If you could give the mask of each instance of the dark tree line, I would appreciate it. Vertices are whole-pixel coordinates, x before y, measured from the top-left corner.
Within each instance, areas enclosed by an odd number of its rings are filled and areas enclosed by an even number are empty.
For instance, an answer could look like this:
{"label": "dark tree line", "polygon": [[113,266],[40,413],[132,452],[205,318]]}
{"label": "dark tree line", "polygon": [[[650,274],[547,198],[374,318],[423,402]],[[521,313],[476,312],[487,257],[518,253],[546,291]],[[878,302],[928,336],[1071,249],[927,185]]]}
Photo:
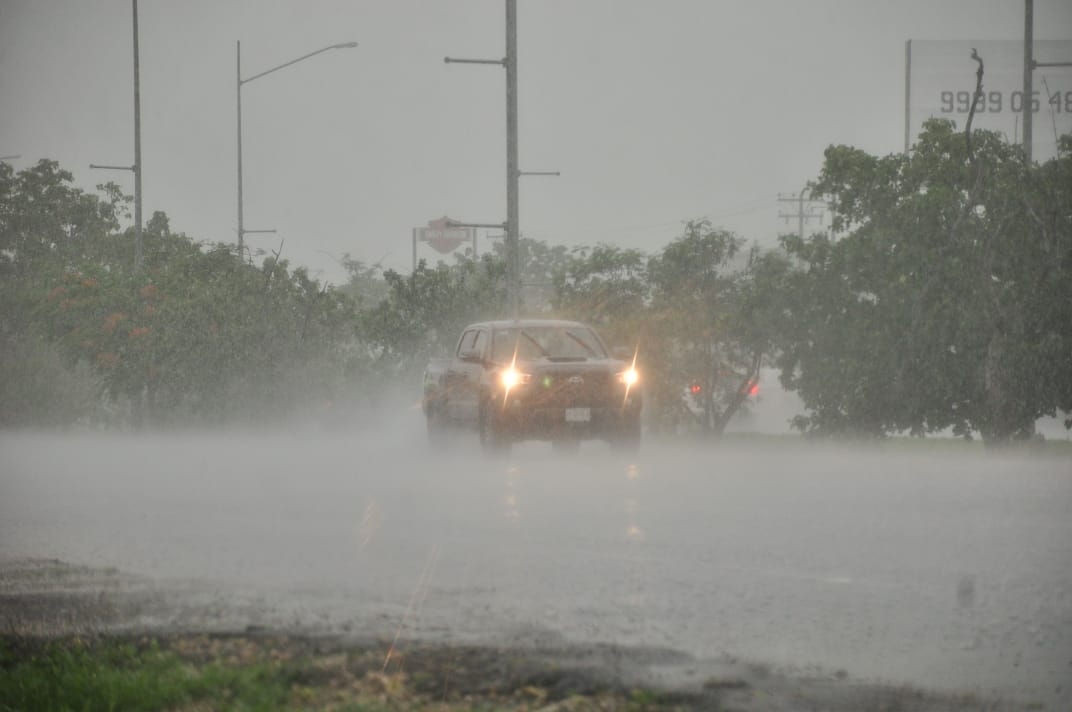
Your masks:
{"label": "dark tree line", "polygon": [[[783,237],[780,249],[761,250],[702,219],[685,223],[680,235],[655,254],[603,244],[571,250],[524,238],[521,243],[524,311],[532,315],[554,315],[592,322],[612,345],[634,349],[644,377],[648,427],[720,433],[748,401],[762,364],[779,366],[783,385],[799,393],[807,410],[795,424],[809,434],[877,437],[892,433],[975,432],[994,443],[1031,435],[1037,417],[1072,411],[1072,139],[1064,137],[1057,159],[1025,167],[1019,151],[994,134],[975,132],[971,145],[947,123],[931,122],[910,154],[876,157],[847,146],[830,147],[812,193],[828,201],[834,216],[831,233]],[[339,287],[322,284],[278,254],[260,255],[260,265],[239,259],[230,246],[201,243],[171,230],[165,214],[155,213],[144,229],[144,266],[133,271],[133,230],[119,228],[130,201],[112,183],[84,193],[55,162],[44,161],[18,173],[0,162],[0,426],[120,425],[257,421],[306,413],[337,421],[395,387],[416,397],[427,358],[448,352],[465,323],[504,316],[506,270],[501,247],[477,259],[467,254],[404,275],[345,257],[350,281]]]}

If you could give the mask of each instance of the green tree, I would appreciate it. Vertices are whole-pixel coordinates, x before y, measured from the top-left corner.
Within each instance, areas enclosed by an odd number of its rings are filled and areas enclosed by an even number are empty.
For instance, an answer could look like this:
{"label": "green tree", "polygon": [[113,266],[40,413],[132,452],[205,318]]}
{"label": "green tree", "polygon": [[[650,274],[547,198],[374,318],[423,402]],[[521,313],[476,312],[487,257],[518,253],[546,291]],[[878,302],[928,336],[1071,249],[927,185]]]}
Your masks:
{"label": "green tree", "polygon": [[4,394],[0,422],[11,425],[68,424],[92,417],[130,422],[223,421],[280,417],[299,408],[320,408],[353,390],[364,354],[358,346],[356,307],[350,296],[314,280],[275,255],[258,267],[238,261],[229,246],[202,244],[170,229],[166,215],[156,212],[144,226],[144,268],[133,271],[133,229],[119,230],[128,200],[114,185],[99,186],[101,197],[75,188],[71,175],[53,162],[44,161],[17,174],[6,164],[0,164],[0,358],[0,393]]}
{"label": "green tree", "polygon": [[990,443],[1031,436],[1037,418],[1072,408],[1068,369],[1072,359],[1072,158],[1066,136],[1058,157],[1040,166],[1024,166],[1020,150],[992,132],[974,132],[969,153],[966,137],[944,121],[928,121],[911,154],[876,157],[846,146],[830,146],[813,192],[830,200],[835,234],[783,239],[786,248],[803,266],[792,281],[789,304],[796,327],[784,338],[783,383],[798,390],[810,413],[798,423],[803,429],[823,433],[881,434],[906,431],[919,434],[949,428],[965,436],[976,430]]}
{"label": "green tree", "polygon": [[[594,324],[612,345],[635,347],[642,374],[646,421],[655,429],[675,429],[683,424],[693,424],[705,432],[719,435],[746,403],[765,357],[773,352],[776,331],[782,317],[778,297],[790,268],[786,256],[753,249],[742,255],[743,239],[713,227],[707,219],[686,223],[684,234],[652,258],[641,251],[606,245],[575,249],[564,267],[556,271],[553,305],[556,314]],[[684,388],[692,382],[700,383],[698,416],[686,405]]]}
{"label": "green tree", "polygon": [[75,265],[88,263],[99,266],[109,263],[119,240],[114,236],[125,199],[114,184],[101,185],[104,198],[85,192],[73,186],[73,177],[52,161],[43,160],[17,174],[9,163],[0,162],[0,359],[5,365],[0,371],[0,420],[8,425],[67,425],[89,417],[100,385],[90,368],[80,367],[54,343],[54,334],[48,330],[47,308],[52,301],[61,302],[65,298],[58,286]]}
{"label": "green tree", "polygon": [[[562,245],[551,245],[543,241],[530,238],[520,237],[519,242],[519,250],[521,290],[521,310],[528,315],[550,314],[553,309],[553,301],[555,293],[555,275],[563,271],[570,262],[570,254],[568,248]],[[506,255],[505,244],[501,239],[493,244],[491,253],[497,259],[505,263]]]}
{"label": "green tree", "polygon": [[[668,422],[694,418],[702,431],[719,435],[746,402],[770,347],[769,335],[762,331],[763,322],[753,319],[762,307],[762,294],[751,287],[753,273],[773,263],[771,258],[762,259],[757,249],[742,256],[743,239],[727,231],[714,228],[708,219],[687,222],[682,236],[673,241],[650,261],[648,269],[652,286],[651,333],[657,337],[661,356],[651,376],[658,381],[660,397],[651,403]],[[699,392],[690,396],[698,406],[696,416],[684,406],[682,390],[686,384],[698,384]]]}
{"label": "green tree", "polygon": [[650,296],[647,268],[647,255],[639,250],[622,248],[606,244],[601,244],[594,247],[575,247],[566,261],[552,275],[554,293],[551,303],[554,313],[562,317],[580,320],[597,328],[606,340],[615,345],[638,344],[642,352],[646,351],[643,345],[647,306]]}
{"label": "green tree", "polygon": [[383,270],[379,263],[370,265],[345,253],[341,261],[348,276],[347,282],[339,290],[351,296],[360,307],[370,308],[375,306],[388,295],[389,287],[383,276]]}
{"label": "green tree", "polygon": [[418,383],[417,378],[431,356],[445,356],[451,352],[464,326],[471,322],[502,317],[502,305],[506,303],[505,263],[486,253],[478,259],[460,255],[453,266],[440,261],[434,268],[422,260],[408,277],[389,269],[384,275],[388,290],[387,296],[374,307],[363,312],[360,318],[359,334],[371,357],[370,368],[377,379]]}

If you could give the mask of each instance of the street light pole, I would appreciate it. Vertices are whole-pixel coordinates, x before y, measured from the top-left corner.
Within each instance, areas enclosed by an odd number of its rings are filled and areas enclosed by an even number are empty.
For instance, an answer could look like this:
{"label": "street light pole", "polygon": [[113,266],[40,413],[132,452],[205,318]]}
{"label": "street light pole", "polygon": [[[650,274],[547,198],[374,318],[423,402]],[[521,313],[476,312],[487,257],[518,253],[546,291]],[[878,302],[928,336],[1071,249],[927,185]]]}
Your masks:
{"label": "street light pole", "polygon": [[[507,269],[507,285],[509,310],[512,318],[517,318],[519,314],[521,283],[520,277],[519,178],[523,175],[561,175],[557,172],[544,171],[538,172],[522,172],[518,165],[518,91],[517,80],[517,0],[505,0],[506,36],[506,57],[500,60],[463,59],[448,57],[443,58],[446,63],[501,65],[506,71],[507,157],[507,221],[503,223]],[[468,223],[452,223],[453,225],[475,227],[494,226],[498,224]]]}
{"label": "street light pole", "polygon": [[134,272],[140,271],[142,264],[143,221],[142,200],[141,127],[140,116],[140,75],[139,52],[138,9],[138,0],[132,0],[133,8],[133,57],[134,79],[134,156],[135,226],[135,245]]}
{"label": "street light pole", "polygon": [[513,318],[518,318],[520,299],[519,201],[518,132],[517,42],[517,0],[506,0],[505,16],[506,20],[506,101],[507,123],[507,205],[506,252],[508,274],[511,287],[509,291],[510,311]]}
{"label": "street light pole", "polygon": [[242,113],[241,90],[243,85],[269,74],[324,52],[335,49],[354,48],[358,46],[358,42],[349,42],[330,45],[306,54],[245,79],[241,75],[241,50],[240,41],[236,41],[236,89],[237,111],[237,201],[238,205],[237,226],[237,243],[239,260],[243,259],[244,251],[244,235],[257,232],[274,232],[274,230],[248,230],[244,228],[243,201],[242,129]]}
{"label": "street light pole", "polygon": [[134,164],[130,166],[122,166],[90,164],[91,169],[128,170],[132,171],[134,178],[135,225],[134,273],[138,273],[142,266],[142,251],[143,231],[141,178],[142,174],[141,148],[140,99],[140,76],[138,10],[138,0],[132,0],[133,54],[133,97],[134,119]]}
{"label": "street light pole", "polygon": [[243,219],[243,177],[242,154],[242,115],[241,92],[242,81],[241,76],[241,56],[240,41],[236,41],[236,84],[237,106],[237,208],[238,212],[237,223],[237,252],[240,263],[244,258],[244,237],[245,233]]}

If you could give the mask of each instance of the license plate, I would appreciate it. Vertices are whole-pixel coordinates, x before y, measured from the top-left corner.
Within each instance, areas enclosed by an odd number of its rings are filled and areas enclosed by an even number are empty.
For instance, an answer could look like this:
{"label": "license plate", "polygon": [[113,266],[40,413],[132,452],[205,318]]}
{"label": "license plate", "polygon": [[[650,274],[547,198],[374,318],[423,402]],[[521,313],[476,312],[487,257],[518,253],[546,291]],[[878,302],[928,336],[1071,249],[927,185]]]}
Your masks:
{"label": "license plate", "polygon": [[584,407],[586,408],[567,408],[565,411],[565,418],[566,422],[589,422],[591,418],[590,408]]}

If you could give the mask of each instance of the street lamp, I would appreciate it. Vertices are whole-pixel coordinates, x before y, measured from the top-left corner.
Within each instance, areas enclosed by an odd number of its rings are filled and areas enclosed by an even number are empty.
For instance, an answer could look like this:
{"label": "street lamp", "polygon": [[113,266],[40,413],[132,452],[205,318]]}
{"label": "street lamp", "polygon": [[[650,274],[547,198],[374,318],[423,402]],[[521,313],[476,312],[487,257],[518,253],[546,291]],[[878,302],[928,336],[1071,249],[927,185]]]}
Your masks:
{"label": "street lamp", "polygon": [[304,55],[242,80],[241,73],[241,50],[240,41],[236,41],[237,68],[236,75],[237,115],[237,171],[238,223],[237,228],[238,250],[239,260],[244,256],[244,235],[248,233],[263,232],[274,232],[274,230],[248,230],[244,229],[243,212],[243,181],[242,158],[242,113],[241,90],[243,85],[269,74],[324,52],[335,49],[356,48],[358,42],[349,42],[330,45]]}

